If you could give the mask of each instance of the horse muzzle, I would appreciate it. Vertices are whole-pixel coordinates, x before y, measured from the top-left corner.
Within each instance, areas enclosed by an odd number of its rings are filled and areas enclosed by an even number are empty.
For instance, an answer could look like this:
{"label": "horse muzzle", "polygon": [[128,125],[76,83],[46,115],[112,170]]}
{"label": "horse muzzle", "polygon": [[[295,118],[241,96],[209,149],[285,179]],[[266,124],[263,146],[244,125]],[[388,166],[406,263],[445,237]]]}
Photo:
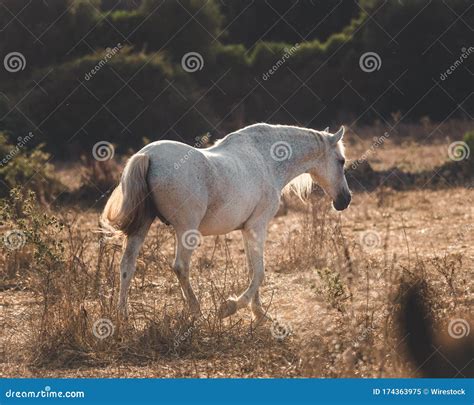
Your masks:
{"label": "horse muzzle", "polygon": [[334,207],[337,211],[341,211],[347,208],[349,205],[351,201],[351,193],[349,192],[342,192],[338,194],[337,198],[333,201],[333,205]]}

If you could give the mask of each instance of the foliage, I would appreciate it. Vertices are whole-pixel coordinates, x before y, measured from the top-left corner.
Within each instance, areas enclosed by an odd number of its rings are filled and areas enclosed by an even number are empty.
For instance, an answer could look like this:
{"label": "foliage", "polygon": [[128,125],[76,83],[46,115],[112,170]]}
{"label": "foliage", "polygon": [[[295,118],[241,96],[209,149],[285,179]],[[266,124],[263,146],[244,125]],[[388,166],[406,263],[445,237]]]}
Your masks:
{"label": "foliage", "polygon": [[[224,39],[226,43],[242,43],[249,48],[260,41],[293,43],[317,39],[324,41],[334,33],[343,29],[359,12],[356,2],[346,1],[336,6],[335,2],[315,2],[311,0],[304,0],[297,2],[289,2],[285,0],[278,0],[270,2],[248,0],[236,1],[223,2],[221,9],[225,17],[225,24],[228,28],[227,33]],[[233,24],[234,20],[239,20],[239,24]]]}
{"label": "foliage", "polygon": [[340,273],[329,268],[325,268],[321,269],[317,269],[317,273],[321,280],[322,284],[322,288],[320,292],[326,296],[328,301],[332,308],[336,309],[344,314],[345,310],[345,301],[348,297],[347,298],[346,288],[341,277]]}
{"label": "foliage", "polygon": [[[123,48],[108,58],[106,52],[98,52],[55,67],[55,76],[49,76],[42,81],[41,89],[35,88],[21,105],[24,113],[34,122],[43,122],[43,129],[48,138],[48,150],[54,153],[55,157],[65,158],[83,152],[90,154],[94,144],[99,141],[112,141],[119,146],[117,153],[124,153],[130,148],[141,147],[143,136],[155,141],[163,137],[173,137],[189,134],[196,136],[205,132],[212,119],[212,113],[204,100],[200,99],[201,91],[191,76],[167,62],[161,54],[132,53],[130,48]],[[200,109],[200,115],[193,106]],[[88,73],[90,78],[84,79]],[[96,70],[95,74],[89,73]]]}
{"label": "foliage", "polygon": [[463,141],[467,144],[469,153],[469,157],[468,159],[470,163],[474,166],[474,131],[469,131],[467,132],[466,132],[463,138]]}
{"label": "foliage", "polygon": [[[468,84],[474,58],[471,54],[445,79],[437,79],[457,61],[469,46],[465,39],[470,36],[469,23],[474,16],[468,0],[455,0],[449,3],[415,0],[405,4],[375,0],[341,3],[304,1],[296,2],[221,2],[205,0],[183,0],[179,2],[155,0],[131,1],[122,0],[94,1],[77,0],[40,2],[21,0],[0,0],[0,25],[10,40],[0,43],[1,55],[14,51],[23,53],[27,61],[25,69],[14,74],[0,69],[0,82],[4,95],[0,107],[0,128],[15,133],[32,131],[36,125],[43,132],[47,150],[60,157],[77,156],[99,140],[113,140],[121,149],[138,148],[144,136],[152,140],[162,137],[193,143],[196,136],[209,132],[217,138],[248,123],[264,121],[310,126],[320,128],[334,121],[349,121],[364,124],[380,119],[387,120],[396,112],[402,121],[416,121],[425,116],[433,120],[463,116],[474,107]],[[189,52],[199,53],[203,62],[200,71],[186,72],[181,65],[182,57]],[[104,58],[105,50],[119,45],[124,47],[88,81],[83,77]],[[362,71],[359,58],[368,51],[380,56],[380,66],[372,72]],[[22,24],[10,16],[20,12]],[[272,75],[263,76],[276,65]]]}
{"label": "foliage", "polygon": [[20,137],[16,145],[9,143],[5,133],[0,132],[0,155],[4,159],[0,161],[0,197],[4,197],[8,195],[10,189],[21,186],[26,191],[31,190],[38,194],[41,201],[45,202],[61,190],[61,187],[54,177],[52,167],[49,163],[50,155],[42,151],[42,144],[29,151],[25,151],[26,145],[24,147]]}
{"label": "foliage", "polygon": [[13,188],[10,192],[9,198],[0,199],[0,225],[10,232],[14,232],[16,240],[10,240],[4,235],[3,248],[7,255],[1,255],[2,261],[2,280],[15,278],[21,272],[20,279],[25,283],[29,281],[30,277],[40,277],[47,280],[52,272],[59,270],[63,264],[64,243],[58,236],[64,226],[57,217],[44,210],[33,191],[26,192],[20,188]]}
{"label": "foliage", "polygon": [[[86,44],[78,41],[86,35],[98,18],[98,10],[92,1],[62,0],[35,1],[21,0],[0,0],[0,24],[2,28],[2,35],[9,40],[0,42],[0,53],[2,57],[10,52],[21,52],[26,60],[26,68],[14,75],[0,68],[0,82],[14,89],[18,81],[26,79],[35,67],[50,65],[53,66],[62,61],[90,51]],[[14,19],[13,16],[20,16]]]}

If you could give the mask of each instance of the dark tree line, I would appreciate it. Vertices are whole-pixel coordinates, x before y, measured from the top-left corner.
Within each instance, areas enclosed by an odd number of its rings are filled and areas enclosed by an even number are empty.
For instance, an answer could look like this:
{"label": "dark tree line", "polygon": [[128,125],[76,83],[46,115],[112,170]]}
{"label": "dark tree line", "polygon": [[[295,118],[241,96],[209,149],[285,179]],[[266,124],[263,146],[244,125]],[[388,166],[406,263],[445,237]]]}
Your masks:
{"label": "dark tree line", "polygon": [[[394,122],[393,115],[408,121],[416,121],[425,116],[438,121],[453,117],[472,118],[474,101],[472,95],[474,56],[470,53],[474,18],[474,8],[469,0],[444,2],[415,0],[398,2],[377,0],[345,1],[306,0],[297,2],[280,1],[146,0],[50,0],[46,2],[22,0],[0,0],[0,53],[2,60],[11,52],[21,52],[26,62],[24,69],[14,73],[0,68],[0,129],[12,139],[23,133],[36,132],[35,140],[59,157],[76,156],[99,140],[108,140],[118,145],[120,151],[141,146],[145,139],[177,139],[193,143],[197,137],[209,132],[216,137],[249,123],[263,121],[305,125],[319,128],[342,122],[349,124],[378,120]],[[189,52],[198,53],[203,62],[194,73],[182,68],[182,57]],[[370,72],[360,69],[361,55],[375,52],[377,68]],[[120,51],[110,56],[110,50],[120,45]],[[440,78],[450,68],[452,73]]]}

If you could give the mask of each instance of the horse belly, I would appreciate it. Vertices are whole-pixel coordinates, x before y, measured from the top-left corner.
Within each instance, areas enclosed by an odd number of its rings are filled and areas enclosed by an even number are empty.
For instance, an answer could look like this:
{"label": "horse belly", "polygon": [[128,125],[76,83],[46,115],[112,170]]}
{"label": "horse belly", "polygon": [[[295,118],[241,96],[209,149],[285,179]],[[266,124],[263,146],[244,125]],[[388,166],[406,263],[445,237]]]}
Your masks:
{"label": "horse belly", "polygon": [[206,215],[203,219],[199,227],[199,231],[200,231],[202,235],[220,235],[225,234],[238,229],[242,229],[243,224],[245,220],[237,218],[233,218],[229,219],[227,216],[221,220],[219,217],[212,215]]}
{"label": "horse belly", "polygon": [[219,235],[228,233],[235,230],[241,229],[251,213],[251,210],[248,211],[240,209],[234,205],[235,206],[224,207],[216,210],[208,209],[199,227],[199,231],[204,235]]}

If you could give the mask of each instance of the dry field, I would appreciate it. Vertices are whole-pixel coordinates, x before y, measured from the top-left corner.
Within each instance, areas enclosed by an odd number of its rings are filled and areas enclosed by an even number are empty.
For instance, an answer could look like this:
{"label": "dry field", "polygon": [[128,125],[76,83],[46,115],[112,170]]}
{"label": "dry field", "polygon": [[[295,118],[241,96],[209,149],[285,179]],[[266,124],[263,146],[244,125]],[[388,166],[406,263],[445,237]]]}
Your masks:
{"label": "dry field", "polygon": [[[401,377],[418,375],[416,368],[404,355],[404,341],[397,324],[400,279],[424,278],[433,297],[432,310],[439,333],[443,334],[453,319],[473,320],[474,286],[472,272],[474,261],[473,188],[458,186],[397,191],[382,186],[371,193],[357,192],[349,209],[340,213],[332,210],[328,198],[316,195],[307,206],[297,201],[288,201],[288,214],[275,217],[269,229],[266,250],[266,279],[260,294],[273,321],[257,326],[252,323],[250,310],[243,310],[222,322],[215,315],[217,308],[229,295],[239,293],[247,281],[241,235],[237,232],[221,237],[206,237],[193,258],[191,279],[203,308],[202,318],[192,319],[185,313],[177,281],[171,269],[175,243],[171,230],[156,221],[140,256],[130,295],[130,318],[126,321],[119,319],[114,311],[119,279],[117,270],[120,253],[120,241],[101,242],[100,234],[96,233],[100,201],[88,209],[70,206],[48,212],[32,206],[30,215],[15,220],[28,236],[28,242],[18,250],[1,252],[0,318],[1,328],[0,375],[4,377]],[[384,169],[402,161],[404,170],[414,171],[432,168],[446,160],[447,140],[438,136],[431,144],[420,145],[412,138],[402,143],[388,142],[368,158],[375,168]],[[355,159],[368,147],[354,139],[353,146],[348,147],[349,158]],[[93,328],[97,321],[105,319],[104,329]],[[75,176],[65,169],[61,176]],[[50,215],[59,218],[57,224]]]}

